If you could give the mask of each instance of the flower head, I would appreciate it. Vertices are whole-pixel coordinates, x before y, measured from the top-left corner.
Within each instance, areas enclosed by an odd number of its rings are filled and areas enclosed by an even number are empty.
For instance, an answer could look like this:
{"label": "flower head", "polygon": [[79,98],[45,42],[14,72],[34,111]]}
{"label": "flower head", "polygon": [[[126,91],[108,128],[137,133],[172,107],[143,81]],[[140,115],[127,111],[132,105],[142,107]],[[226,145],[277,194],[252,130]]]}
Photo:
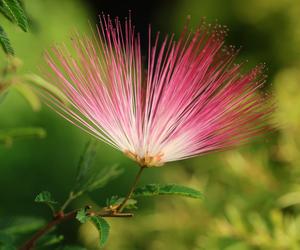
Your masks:
{"label": "flower head", "polygon": [[159,45],[159,33],[152,39],[150,27],[149,34],[148,59],[143,63],[140,36],[136,34],[130,18],[125,20],[123,27],[118,19],[112,20],[107,16],[102,16],[97,32],[92,39],[78,36],[72,39],[73,54],[64,46],[56,46],[51,53],[46,53],[46,60],[50,69],[47,75],[50,82],[55,85],[64,93],[66,102],[61,102],[59,98],[47,92],[43,93],[49,104],[58,112],[71,122],[100,140],[120,150],[143,166],[160,166],[167,162],[179,160],[214,151],[223,150],[244,142],[249,138],[259,134],[266,130],[265,121],[272,109],[257,92],[265,80],[261,65],[244,74],[241,73],[241,64],[233,64],[237,53],[232,47],[226,48],[224,42],[226,28],[215,25],[214,26],[203,24],[194,32],[190,32],[185,28],[179,39],[175,41],[173,36],[166,36]]}

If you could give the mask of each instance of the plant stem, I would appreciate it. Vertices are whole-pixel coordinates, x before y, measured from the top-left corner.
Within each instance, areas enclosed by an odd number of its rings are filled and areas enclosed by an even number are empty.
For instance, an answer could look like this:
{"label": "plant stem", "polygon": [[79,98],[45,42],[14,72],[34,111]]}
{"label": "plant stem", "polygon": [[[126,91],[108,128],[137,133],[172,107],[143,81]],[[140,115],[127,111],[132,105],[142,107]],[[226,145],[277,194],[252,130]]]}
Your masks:
{"label": "plant stem", "polygon": [[[19,250],[29,250],[33,249],[39,239],[48,232],[55,226],[65,221],[71,220],[76,218],[76,213],[77,215],[78,210],[75,210],[65,214],[59,214],[51,221],[34,234],[34,235],[19,248]],[[123,217],[123,218],[127,217],[131,217],[134,215],[130,213],[121,213],[109,211],[101,211],[99,212],[90,212],[86,214],[91,216],[112,217]]]}
{"label": "plant stem", "polygon": [[133,193],[134,192],[138,182],[140,179],[141,175],[143,171],[146,167],[144,166],[140,166],[139,172],[138,172],[132,185],[130,190],[125,198],[121,204],[117,207],[116,211],[121,213],[124,208],[127,202],[131,197]]}
{"label": "plant stem", "polygon": [[20,250],[28,250],[33,249],[36,243],[36,241],[49,231],[51,229],[58,224],[62,223],[64,221],[72,219],[76,217],[76,215],[77,211],[73,211],[71,212],[66,214],[60,217],[57,217],[55,218],[46,225],[43,227],[38,231],[26,242],[20,247]]}
{"label": "plant stem", "polygon": [[63,212],[67,207],[70,203],[71,202],[83,193],[81,192],[74,193],[72,190],[69,194],[68,198],[67,199],[64,203],[59,210],[59,211]]}
{"label": "plant stem", "polygon": [[[21,250],[29,250],[33,249],[39,239],[48,232],[55,226],[62,223],[62,222],[70,220],[76,218],[76,215],[79,210],[75,210],[65,214],[63,211],[73,199],[75,199],[78,195],[71,192],[68,198],[59,211],[54,219],[47,224],[38,231],[27,241],[18,249]],[[122,213],[122,209],[123,210],[127,202],[131,197],[135,189],[143,171],[147,167],[143,166],[140,166],[139,172],[138,172],[132,185],[127,195],[121,204],[117,208],[116,210],[106,210],[98,212],[90,212],[86,214],[90,216],[113,217],[131,217],[134,215],[131,213]]]}

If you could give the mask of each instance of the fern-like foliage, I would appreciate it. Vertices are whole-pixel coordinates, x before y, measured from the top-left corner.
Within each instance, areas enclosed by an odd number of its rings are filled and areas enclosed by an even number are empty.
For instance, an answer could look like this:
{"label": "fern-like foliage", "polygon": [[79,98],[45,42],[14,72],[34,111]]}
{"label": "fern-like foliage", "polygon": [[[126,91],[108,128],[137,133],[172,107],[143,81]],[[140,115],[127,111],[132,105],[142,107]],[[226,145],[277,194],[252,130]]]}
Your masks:
{"label": "fern-like foliage", "polygon": [[[23,6],[19,0],[0,0],[0,13],[8,20],[13,23],[17,24],[22,30],[26,32],[29,30],[29,26],[28,19],[24,10]],[[8,37],[5,31],[4,31],[3,27],[0,26],[0,43],[5,53],[9,55],[14,55],[14,51],[11,45]]]}

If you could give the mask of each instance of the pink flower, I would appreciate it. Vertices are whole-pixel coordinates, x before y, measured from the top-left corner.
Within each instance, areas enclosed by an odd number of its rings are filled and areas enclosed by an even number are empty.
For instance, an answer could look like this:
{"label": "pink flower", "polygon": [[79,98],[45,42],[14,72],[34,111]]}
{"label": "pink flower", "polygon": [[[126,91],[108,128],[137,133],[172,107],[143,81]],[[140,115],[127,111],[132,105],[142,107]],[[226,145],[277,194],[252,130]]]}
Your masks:
{"label": "pink flower", "polygon": [[266,98],[262,98],[257,91],[266,81],[262,73],[263,66],[258,66],[245,74],[241,74],[241,64],[233,64],[237,53],[231,48],[224,48],[225,27],[202,24],[194,33],[188,32],[186,26],[177,43],[172,37],[165,37],[159,46],[159,33],[152,42],[150,27],[149,32],[148,58],[145,63],[146,71],[143,67],[144,63],[141,53],[140,36],[136,35],[130,17],[123,27],[117,17],[113,22],[109,17],[103,16],[94,39],[76,36],[73,40],[73,54],[64,46],[53,48],[52,55],[46,53],[46,60],[51,70],[47,74],[49,81],[60,89],[66,97],[68,105],[47,91],[43,93],[50,105],[68,120],[98,139],[120,150],[143,166],[160,166],[167,162],[184,159],[214,151],[218,151],[233,147],[267,130],[267,126],[265,122],[272,110],[272,106],[266,104]]}

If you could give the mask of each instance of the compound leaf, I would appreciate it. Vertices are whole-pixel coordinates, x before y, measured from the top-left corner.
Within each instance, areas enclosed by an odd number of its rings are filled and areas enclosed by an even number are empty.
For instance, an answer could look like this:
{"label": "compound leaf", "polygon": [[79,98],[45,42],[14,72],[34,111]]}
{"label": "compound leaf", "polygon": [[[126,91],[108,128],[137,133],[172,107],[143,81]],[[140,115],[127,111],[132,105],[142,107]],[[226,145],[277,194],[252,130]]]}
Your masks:
{"label": "compound leaf", "polygon": [[6,17],[11,21],[14,21],[23,31],[27,32],[29,28],[28,20],[26,16],[25,12],[22,6],[19,1],[20,0],[1,0],[1,11],[4,15]]}
{"label": "compound leaf", "polygon": [[107,242],[109,235],[110,227],[108,223],[104,218],[100,217],[99,217],[93,216],[95,217],[91,217],[91,220],[94,224],[98,230],[100,235],[99,246],[101,248],[103,248]]}
{"label": "compound leaf", "polygon": [[89,219],[89,218],[86,213],[86,210],[85,209],[81,209],[77,212],[76,217],[76,218],[79,222],[84,223],[88,221]]}
{"label": "compound leaf", "polygon": [[7,35],[2,26],[0,26],[0,42],[3,49],[6,54],[10,55],[14,55],[14,51],[11,45]]}
{"label": "compound leaf", "polygon": [[199,191],[189,187],[173,184],[148,184],[135,190],[133,196],[135,197],[146,196],[167,195],[176,195],[200,199],[198,198],[203,198],[203,194]]}

